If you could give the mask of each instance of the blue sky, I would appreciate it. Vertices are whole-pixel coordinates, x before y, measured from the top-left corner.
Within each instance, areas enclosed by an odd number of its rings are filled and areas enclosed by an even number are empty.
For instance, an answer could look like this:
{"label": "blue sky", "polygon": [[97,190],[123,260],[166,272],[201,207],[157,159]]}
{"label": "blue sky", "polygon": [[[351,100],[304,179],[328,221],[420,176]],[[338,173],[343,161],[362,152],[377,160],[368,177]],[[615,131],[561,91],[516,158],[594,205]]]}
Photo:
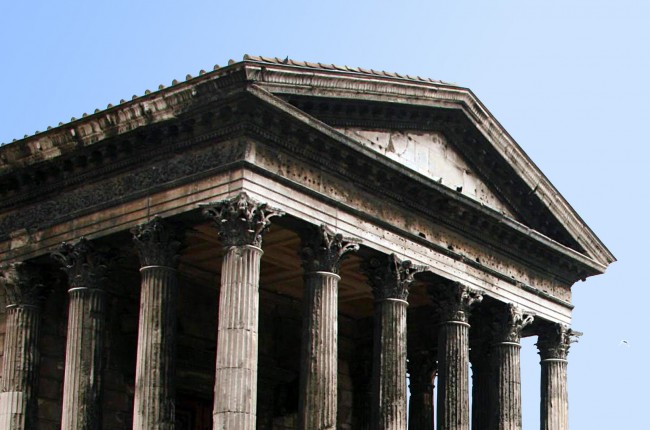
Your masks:
{"label": "blue sky", "polygon": [[[159,86],[233,59],[240,60],[245,53],[386,70],[455,82],[472,89],[596,233],[619,259],[606,274],[574,285],[574,328],[586,334],[571,350],[569,369],[571,427],[575,429],[645,429],[649,379],[645,365],[650,352],[644,291],[647,286],[648,211],[647,164],[649,145],[646,130],[650,115],[650,2],[638,1],[471,1],[361,1],[293,2],[289,1],[207,2],[138,1],[52,2],[26,0],[0,3],[0,144],[58,124]],[[526,340],[523,349],[524,429],[538,429],[538,359],[531,341]]]}

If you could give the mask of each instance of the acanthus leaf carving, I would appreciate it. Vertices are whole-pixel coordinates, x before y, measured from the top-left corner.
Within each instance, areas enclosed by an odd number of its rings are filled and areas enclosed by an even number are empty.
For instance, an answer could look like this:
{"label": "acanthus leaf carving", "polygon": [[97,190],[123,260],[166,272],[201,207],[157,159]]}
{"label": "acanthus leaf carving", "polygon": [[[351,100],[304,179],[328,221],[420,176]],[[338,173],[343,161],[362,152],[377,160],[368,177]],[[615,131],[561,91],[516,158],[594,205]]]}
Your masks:
{"label": "acanthus leaf carving", "polygon": [[443,322],[447,321],[468,322],[471,308],[482,301],[483,297],[483,293],[460,283],[454,283],[454,285],[441,288],[436,298],[440,309],[440,314]]}
{"label": "acanthus leaf carving", "polygon": [[537,345],[539,354],[542,360],[547,359],[555,359],[566,360],[571,344],[577,342],[582,333],[570,329],[567,325],[557,323],[549,327],[539,334]]}
{"label": "acanthus leaf carving", "polygon": [[414,274],[427,270],[427,267],[413,264],[410,260],[401,261],[395,254],[390,254],[386,259],[372,258],[366,261],[362,267],[367,276],[376,300],[397,299],[406,301],[408,298],[409,288],[414,280]]}
{"label": "acanthus leaf carving", "polygon": [[178,238],[179,234],[175,228],[159,216],[156,216],[149,221],[131,229],[135,246],[142,266],[162,266],[176,268],[178,264],[179,258],[178,252],[182,242]]}
{"label": "acanthus leaf carving", "polygon": [[534,321],[534,316],[528,313],[524,313],[520,307],[513,303],[509,303],[507,312],[503,313],[500,319],[494,323],[494,331],[496,342],[508,342],[519,343],[521,338],[521,333],[523,329]]}
{"label": "acanthus leaf carving", "polygon": [[62,269],[66,274],[68,278],[68,283],[71,288],[82,288],[103,289],[105,285],[110,257],[107,253],[103,252],[97,251],[92,243],[83,237],[78,242],[74,244],[63,242],[56,251],[51,254],[51,257],[62,265]]}
{"label": "acanthus leaf carving", "polygon": [[248,196],[244,191],[233,198],[214,203],[203,205],[203,215],[213,220],[218,230],[220,240],[226,247],[250,245],[258,247],[262,246],[262,236],[270,226],[270,218],[285,215],[281,210],[272,208],[265,203],[259,203]]}
{"label": "acanthus leaf carving", "polygon": [[27,305],[30,306],[39,306],[44,296],[44,286],[41,275],[36,267],[30,263],[22,262],[12,263],[0,268],[0,284],[4,287],[7,297],[7,306],[14,306]]}
{"label": "acanthus leaf carving", "polygon": [[302,265],[306,273],[322,271],[338,274],[340,269],[340,263],[348,253],[359,251],[360,240],[346,237],[339,233],[335,233],[325,225],[321,225],[318,230],[303,242],[304,245],[301,252]]}

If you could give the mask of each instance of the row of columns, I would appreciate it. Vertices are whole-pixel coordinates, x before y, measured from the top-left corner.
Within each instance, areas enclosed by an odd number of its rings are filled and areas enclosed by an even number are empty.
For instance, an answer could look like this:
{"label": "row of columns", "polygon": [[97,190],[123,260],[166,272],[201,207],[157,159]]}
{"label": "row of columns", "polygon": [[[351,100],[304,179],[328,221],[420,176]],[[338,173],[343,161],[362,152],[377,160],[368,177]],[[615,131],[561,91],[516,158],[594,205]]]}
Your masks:
{"label": "row of columns", "polygon": [[[204,206],[203,213],[214,221],[226,250],[222,263],[215,377],[213,429],[256,429],[259,296],[259,271],[262,254],[262,238],[272,218],[283,214],[240,193],[236,198]],[[141,265],[141,290],[133,429],[174,429],[176,321],[175,306],[178,289],[177,269],[180,244],[178,232],[159,217],[132,230]],[[337,371],[338,288],[340,263],[347,254],[359,250],[359,241],[336,234],[323,226],[304,238],[302,255],[305,283],[298,422],[300,430],[335,430],[337,421]],[[110,256],[94,249],[92,243],[83,239],[73,245],[64,244],[53,254],[68,275],[70,297],[64,383],[62,430],[101,428],[101,375],[105,326],[106,274]],[[363,265],[376,301],[371,391],[372,397],[370,429],[407,430],[407,386],[406,313],[409,287],[415,274],[426,269],[393,256],[371,259]],[[482,297],[480,293],[461,285],[439,290],[442,321],[440,325],[437,362],[430,356],[416,357],[411,363],[411,420],[413,428],[433,429],[432,383],[435,371],[438,375],[437,429],[442,430],[469,430],[469,311]],[[14,263],[0,278],[8,293],[7,328],[0,395],[0,429],[34,429],[38,356],[39,301],[44,286],[27,263]],[[498,336],[490,348],[497,376],[494,381],[495,395],[483,395],[476,389],[490,390],[490,383],[474,381],[474,399],[495,413],[485,417],[474,415],[474,429],[521,429],[519,342],[522,328],[533,320],[511,305],[507,316],[497,327]],[[539,341],[542,364],[542,430],[568,429],[566,390],[566,355],[570,330],[559,325],[556,333]]]}

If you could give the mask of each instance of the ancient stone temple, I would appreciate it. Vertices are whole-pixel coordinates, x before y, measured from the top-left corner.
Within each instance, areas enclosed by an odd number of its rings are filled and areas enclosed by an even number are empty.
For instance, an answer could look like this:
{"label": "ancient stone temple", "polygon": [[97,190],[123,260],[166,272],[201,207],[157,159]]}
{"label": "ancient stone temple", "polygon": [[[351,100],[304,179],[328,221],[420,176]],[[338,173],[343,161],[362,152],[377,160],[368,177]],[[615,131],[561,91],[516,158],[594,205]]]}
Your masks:
{"label": "ancient stone temple", "polygon": [[512,430],[521,428],[520,338],[536,336],[540,356],[541,430],[568,429],[567,354],[573,338],[571,292],[573,283],[604,272],[614,257],[470,90],[443,82],[370,70],[247,56],[242,60],[172,85],[0,147],[0,228],[1,338],[0,429],[352,430]]}

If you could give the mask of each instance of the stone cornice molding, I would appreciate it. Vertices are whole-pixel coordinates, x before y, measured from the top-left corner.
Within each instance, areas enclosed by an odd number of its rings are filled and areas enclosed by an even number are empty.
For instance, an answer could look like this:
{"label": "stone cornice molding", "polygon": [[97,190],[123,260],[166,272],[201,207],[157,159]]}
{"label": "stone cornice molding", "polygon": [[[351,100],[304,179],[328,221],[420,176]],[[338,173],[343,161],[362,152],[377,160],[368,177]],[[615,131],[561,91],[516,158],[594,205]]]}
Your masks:
{"label": "stone cornice molding", "polygon": [[266,203],[259,203],[248,196],[244,191],[233,198],[223,200],[219,202],[201,205],[205,217],[213,220],[218,230],[219,237],[225,247],[250,245],[262,248],[262,235],[267,231],[271,224],[270,218],[284,215],[283,211],[269,207]]}
{"label": "stone cornice molding", "polygon": [[483,298],[483,293],[460,283],[453,283],[453,285],[445,286],[435,290],[434,296],[434,300],[438,305],[440,309],[441,323],[451,322],[456,322],[467,323],[469,320],[469,315],[472,307],[481,302]]}
{"label": "stone cornice molding", "polygon": [[377,301],[392,299],[407,301],[409,292],[409,288],[413,281],[415,274],[427,270],[427,266],[415,265],[409,260],[402,261],[394,253],[384,258],[376,258],[374,257],[364,261],[363,270],[366,274],[374,296]]}
{"label": "stone cornice molding", "polygon": [[513,303],[509,303],[507,306],[507,312],[502,313],[498,319],[493,325],[494,335],[494,340],[498,343],[519,343],[521,338],[522,329],[534,322],[534,315],[527,313],[525,313],[520,307]]}
{"label": "stone cornice molding", "polygon": [[537,344],[538,352],[542,361],[547,360],[566,360],[568,355],[571,344],[577,342],[582,333],[574,331],[564,324],[555,323],[547,327],[539,334]]}
{"label": "stone cornice molding", "polygon": [[39,306],[44,297],[44,285],[40,274],[36,266],[29,263],[21,262],[16,262],[0,267],[0,284],[6,290],[7,307],[14,306]]}
{"label": "stone cornice molding", "polygon": [[172,268],[177,268],[179,260],[179,251],[181,243],[177,229],[159,216],[157,216],[149,221],[133,228],[131,231],[136,249],[140,258],[141,266],[162,266]]}
{"label": "stone cornice molding", "polygon": [[276,94],[299,95],[313,95],[313,88],[318,88],[319,96],[328,96],[369,101],[396,102],[404,103],[405,98],[412,105],[436,106],[461,109],[470,119],[474,126],[485,136],[504,159],[508,160],[518,174],[543,202],[552,202],[547,206],[557,219],[561,219],[575,239],[603,264],[607,265],[615,260],[614,256],[594,234],[557,190],[471,90],[459,86],[437,82],[428,82],[422,79],[386,74],[382,76],[376,73],[367,74],[346,68],[334,68],[329,69],[309,67],[309,74],[307,79],[301,67],[293,67],[262,60],[258,57],[252,57],[259,63],[249,65],[246,70],[249,79],[254,81]]}
{"label": "stone cornice molding", "polygon": [[62,269],[66,274],[68,278],[68,283],[71,289],[78,288],[83,288],[103,290],[106,284],[108,268],[111,258],[107,253],[98,251],[94,247],[93,243],[82,237],[80,240],[73,244],[63,242],[56,251],[51,254],[51,257],[62,265]]}
{"label": "stone cornice molding", "polygon": [[303,268],[305,273],[318,272],[328,272],[338,274],[340,269],[340,264],[347,254],[353,252],[357,252],[359,249],[360,240],[353,238],[349,238],[334,232],[325,225],[322,225],[307,238],[303,240],[303,247],[301,253],[301,257]]}
{"label": "stone cornice molding", "polygon": [[[153,93],[148,92],[130,102],[126,102],[53,129],[0,148],[0,175],[15,169],[55,158],[83,147],[95,146],[97,142],[125,134],[141,128],[178,118],[192,108],[210,103],[222,96],[225,88],[235,84],[245,87],[253,83],[277,94],[319,96],[330,96],[340,98],[405,104],[457,109],[463,112],[492,145],[502,158],[507,160],[526,184],[564,225],[575,239],[603,266],[615,261],[614,257],[586,225],[500,124],[469,89],[447,83],[391,73],[370,71],[363,69],[290,61],[286,62],[258,57],[246,56],[243,61],[201,76]],[[39,174],[47,174],[45,169],[32,178],[38,180]]]}

